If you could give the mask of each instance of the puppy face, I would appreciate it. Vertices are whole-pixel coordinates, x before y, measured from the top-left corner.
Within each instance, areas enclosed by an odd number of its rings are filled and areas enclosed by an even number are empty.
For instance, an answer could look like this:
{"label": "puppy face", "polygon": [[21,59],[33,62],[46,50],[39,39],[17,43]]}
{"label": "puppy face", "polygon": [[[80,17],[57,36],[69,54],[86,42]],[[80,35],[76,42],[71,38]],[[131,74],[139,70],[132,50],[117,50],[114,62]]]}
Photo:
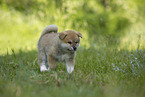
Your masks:
{"label": "puppy face", "polygon": [[68,31],[61,32],[59,33],[59,37],[62,41],[61,47],[64,49],[66,49],[68,51],[76,51],[78,48],[80,41],[79,37],[83,38],[82,37],[82,34],[74,30],[66,30]]}

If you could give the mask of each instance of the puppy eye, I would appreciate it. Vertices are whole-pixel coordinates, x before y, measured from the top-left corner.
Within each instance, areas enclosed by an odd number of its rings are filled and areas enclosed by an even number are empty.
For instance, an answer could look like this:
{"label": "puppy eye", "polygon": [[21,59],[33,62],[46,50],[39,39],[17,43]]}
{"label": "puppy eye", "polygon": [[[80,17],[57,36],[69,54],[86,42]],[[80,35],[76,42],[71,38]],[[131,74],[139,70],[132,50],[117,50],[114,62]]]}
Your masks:
{"label": "puppy eye", "polygon": [[71,44],[73,42],[68,42],[68,44]]}
{"label": "puppy eye", "polygon": [[79,42],[74,42],[77,44]]}

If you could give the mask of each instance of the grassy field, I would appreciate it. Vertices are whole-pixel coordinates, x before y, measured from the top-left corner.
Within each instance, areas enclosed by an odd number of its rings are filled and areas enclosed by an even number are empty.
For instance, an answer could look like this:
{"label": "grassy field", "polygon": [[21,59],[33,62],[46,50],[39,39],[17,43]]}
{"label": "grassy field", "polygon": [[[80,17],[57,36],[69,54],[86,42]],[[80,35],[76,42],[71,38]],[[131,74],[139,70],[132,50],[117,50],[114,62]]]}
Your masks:
{"label": "grassy field", "polygon": [[[36,46],[38,38],[45,26],[53,22],[47,22],[41,21],[34,16],[25,16],[18,12],[14,11],[0,10],[0,97],[42,97],[40,96],[47,97],[107,97],[145,97],[145,50],[143,45],[144,41],[143,36],[145,35],[143,31],[139,34],[136,31],[132,40],[129,41],[135,41],[133,47],[127,48],[133,44],[127,44],[122,48],[115,47],[109,46],[102,44],[102,46],[96,47],[92,44],[87,43],[88,39],[87,35],[84,29],[80,29],[83,33],[83,39],[80,41],[82,42],[76,56],[76,61],[75,70],[71,75],[66,72],[65,63],[58,63],[56,70],[47,72],[40,72],[39,67],[37,63],[37,53]],[[62,27],[62,21],[58,22],[55,21],[54,23],[59,26],[61,32],[66,28],[72,28],[68,25]],[[141,38],[138,38],[138,35],[142,35]],[[131,34],[129,34],[129,37],[132,37]]]}
{"label": "grassy field", "polygon": [[46,97],[84,97],[97,97],[95,96],[104,97],[145,97],[145,64],[144,66],[145,60],[145,56],[143,50],[131,52],[124,50],[119,51],[115,49],[104,48],[100,49],[82,49],[80,48],[77,54],[76,58],[76,62],[75,71],[69,75],[66,71],[65,65],[62,63],[58,63],[56,71],[42,72],[39,71],[39,67],[37,63],[37,52],[34,50],[27,52],[20,51],[16,54],[13,50],[10,56],[8,52],[5,56],[0,56],[0,65],[1,63],[0,72],[1,70],[0,77],[0,97],[30,97],[34,96],[39,97],[41,96]]}

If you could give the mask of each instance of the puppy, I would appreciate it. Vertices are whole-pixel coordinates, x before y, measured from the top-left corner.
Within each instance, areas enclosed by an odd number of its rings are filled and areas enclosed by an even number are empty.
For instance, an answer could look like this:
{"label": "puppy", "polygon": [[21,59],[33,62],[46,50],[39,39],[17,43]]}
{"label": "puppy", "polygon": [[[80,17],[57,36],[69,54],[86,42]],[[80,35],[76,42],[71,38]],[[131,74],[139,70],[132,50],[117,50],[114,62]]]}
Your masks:
{"label": "puppy", "polygon": [[[44,29],[38,42],[38,54],[39,56],[38,63],[40,66],[40,71],[48,71],[50,69],[55,69],[56,67],[56,62],[61,61],[65,61],[66,63],[67,72],[71,74],[74,69],[75,61],[75,54],[77,50],[80,43],[80,36],[82,39],[82,34],[74,30],[69,30],[58,33],[57,34],[58,29],[56,25],[49,25]],[[52,33],[53,32],[55,33]]]}

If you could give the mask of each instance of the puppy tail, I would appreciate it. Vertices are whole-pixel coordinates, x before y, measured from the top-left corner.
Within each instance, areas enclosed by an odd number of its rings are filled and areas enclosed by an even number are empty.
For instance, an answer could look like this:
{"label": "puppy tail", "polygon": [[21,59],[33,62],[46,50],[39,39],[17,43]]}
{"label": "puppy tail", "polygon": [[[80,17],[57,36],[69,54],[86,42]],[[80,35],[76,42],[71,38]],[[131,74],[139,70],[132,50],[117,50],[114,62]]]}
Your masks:
{"label": "puppy tail", "polygon": [[43,31],[41,35],[42,36],[48,33],[55,32],[53,33],[57,33],[58,29],[58,27],[56,25],[52,24],[53,25],[48,25]]}

